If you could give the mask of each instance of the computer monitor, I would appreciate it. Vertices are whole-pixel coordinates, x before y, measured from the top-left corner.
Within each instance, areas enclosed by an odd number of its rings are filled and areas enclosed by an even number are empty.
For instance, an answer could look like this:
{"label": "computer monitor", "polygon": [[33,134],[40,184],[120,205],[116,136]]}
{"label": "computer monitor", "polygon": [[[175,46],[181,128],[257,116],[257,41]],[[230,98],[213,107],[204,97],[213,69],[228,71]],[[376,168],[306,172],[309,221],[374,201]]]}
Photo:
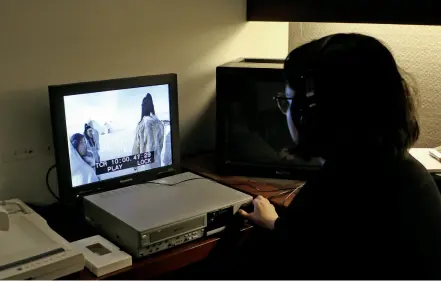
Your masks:
{"label": "computer monitor", "polygon": [[62,201],[71,201],[83,194],[93,193],[99,190],[108,190],[140,183],[179,172],[179,137],[177,97],[177,74],[163,74],[157,75],[48,86],[49,92],[51,115],[60,197]]}

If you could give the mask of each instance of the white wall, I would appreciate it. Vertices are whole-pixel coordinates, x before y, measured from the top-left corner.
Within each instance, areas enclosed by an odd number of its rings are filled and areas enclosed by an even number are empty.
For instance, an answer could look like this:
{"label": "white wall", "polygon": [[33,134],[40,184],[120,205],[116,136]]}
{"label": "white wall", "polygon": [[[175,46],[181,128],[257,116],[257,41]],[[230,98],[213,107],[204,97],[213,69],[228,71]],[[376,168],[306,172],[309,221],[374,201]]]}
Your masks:
{"label": "white wall", "polygon": [[[26,201],[39,204],[52,202],[52,198],[45,188],[45,172],[54,161],[53,156],[48,156],[43,153],[31,160],[15,162],[5,162],[3,157],[13,151],[31,147],[39,152],[43,151],[52,140],[47,90],[48,85],[170,72],[178,72],[179,86],[179,102],[182,149],[185,154],[214,148],[214,126],[215,116],[214,109],[215,67],[238,57],[259,57],[282,58],[286,56],[288,48],[288,23],[246,23],[246,0],[79,0],[71,1],[49,0],[30,1],[26,0],[1,0],[0,5],[0,93],[0,152],[3,156],[0,162],[0,198],[19,197]],[[50,182],[56,187],[55,172]]]}
{"label": "white wall", "polygon": [[329,34],[344,32],[354,32],[366,34],[373,36],[379,39],[388,46],[393,53],[399,65],[412,76],[416,83],[418,91],[417,97],[418,101],[420,122],[422,132],[417,146],[426,147],[438,146],[441,145],[441,54],[441,26],[420,26],[398,25],[356,24],[316,23],[290,23],[289,51],[302,44]]}

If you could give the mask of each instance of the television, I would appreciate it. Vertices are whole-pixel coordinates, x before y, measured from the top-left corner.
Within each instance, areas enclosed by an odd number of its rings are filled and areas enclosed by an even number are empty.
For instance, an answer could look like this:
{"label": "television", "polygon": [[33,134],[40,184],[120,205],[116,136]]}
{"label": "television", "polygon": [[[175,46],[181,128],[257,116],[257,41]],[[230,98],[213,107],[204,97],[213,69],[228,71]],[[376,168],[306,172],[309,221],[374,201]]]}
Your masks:
{"label": "television", "polygon": [[317,159],[306,161],[296,156],[293,149],[295,145],[289,133],[286,116],[279,108],[276,97],[285,94],[286,82],[283,71],[284,60],[272,59],[265,59],[241,58],[217,67],[216,72],[216,126],[217,130],[216,145],[216,166],[219,173],[232,175],[243,175],[295,179],[306,179],[320,168],[322,163]]}
{"label": "television", "polygon": [[154,75],[48,86],[51,116],[60,200],[66,202],[71,202],[83,195],[140,183],[178,173],[180,169],[177,82],[177,74]]}

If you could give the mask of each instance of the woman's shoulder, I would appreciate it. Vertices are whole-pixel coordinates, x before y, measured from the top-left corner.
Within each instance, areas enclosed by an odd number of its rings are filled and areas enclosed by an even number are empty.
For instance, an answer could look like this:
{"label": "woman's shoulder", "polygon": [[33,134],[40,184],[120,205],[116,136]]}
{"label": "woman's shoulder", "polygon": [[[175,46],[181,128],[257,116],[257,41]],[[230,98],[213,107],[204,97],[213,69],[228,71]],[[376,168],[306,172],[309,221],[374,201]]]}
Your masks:
{"label": "woman's shoulder", "polygon": [[404,158],[398,162],[396,166],[392,168],[395,172],[397,178],[401,178],[405,179],[409,181],[426,182],[433,182],[434,185],[432,176],[422,164],[409,154]]}
{"label": "woman's shoulder", "polygon": [[412,197],[416,196],[426,198],[439,197],[439,189],[433,177],[421,163],[411,156],[409,155],[406,159],[402,161],[401,165],[396,169],[395,176],[399,181],[404,192],[409,193]]}
{"label": "woman's shoulder", "polygon": [[411,191],[417,189],[423,185],[431,187],[430,189],[437,189],[435,182],[430,173],[419,162],[409,155],[403,158],[389,159],[378,157],[368,157],[361,159],[354,158],[341,161],[327,162],[317,174],[311,182],[312,186],[319,186],[328,191],[330,186],[335,186],[335,184],[343,190],[354,190],[354,187],[361,187],[362,189],[380,189],[384,192],[387,191],[400,193],[406,190]]}

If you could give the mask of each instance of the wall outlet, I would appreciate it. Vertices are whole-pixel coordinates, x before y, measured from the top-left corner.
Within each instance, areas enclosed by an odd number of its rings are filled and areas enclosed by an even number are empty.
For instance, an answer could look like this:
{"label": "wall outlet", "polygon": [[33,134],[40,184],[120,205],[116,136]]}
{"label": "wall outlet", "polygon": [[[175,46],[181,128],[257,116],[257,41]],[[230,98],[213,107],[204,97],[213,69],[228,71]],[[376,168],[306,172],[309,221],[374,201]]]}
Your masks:
{"label": "wall outlet", "polygon": [[32,148],[26,148],[24,149],[15,149],[11,151],[3,153],[3,162],[5,162],[5,163],[18,161],[31,159],[35,157],[36,155],[36,151]]}
{"label": "wall outlet", "polygon": [[4,164],[5,163],[15,162],[22,161],[32,159],[36,157],[42,157],[53,156],[54,152],[52,143],[48,145],[39,147],[29,147],[22,149],[14,149],[10,151],[7,151],[3,152],[2,160]]}

